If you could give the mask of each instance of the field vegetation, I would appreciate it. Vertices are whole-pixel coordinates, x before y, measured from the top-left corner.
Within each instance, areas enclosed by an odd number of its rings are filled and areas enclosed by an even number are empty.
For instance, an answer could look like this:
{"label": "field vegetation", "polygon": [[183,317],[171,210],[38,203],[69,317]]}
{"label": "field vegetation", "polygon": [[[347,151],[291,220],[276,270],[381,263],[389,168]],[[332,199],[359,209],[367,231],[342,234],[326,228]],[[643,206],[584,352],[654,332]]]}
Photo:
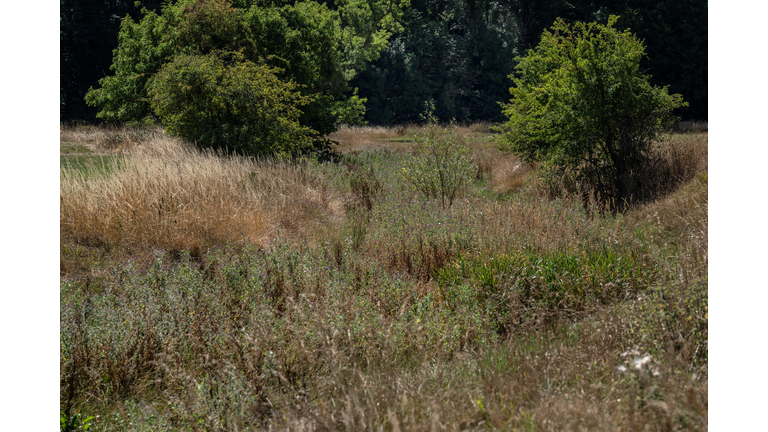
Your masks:
{"label": "field vegetation", "polygon": [[427,130],[419,125],[342,127],[327,137],[337,142],[330,160],[243,157],[201,149],[152,127],[61,127],[60,218],[60,390],[62,430],[389,430],[707,430],[708,419],[708,139],[705,124],[684,125],[656,145],[655,198],[614,212],[579,196],[567,182],[555,186],[542,180],[539,167],[500,150],[490,123],[446,126],[467,149],[473,171],[467,186],[447,205],[416,191],[401,173]]}

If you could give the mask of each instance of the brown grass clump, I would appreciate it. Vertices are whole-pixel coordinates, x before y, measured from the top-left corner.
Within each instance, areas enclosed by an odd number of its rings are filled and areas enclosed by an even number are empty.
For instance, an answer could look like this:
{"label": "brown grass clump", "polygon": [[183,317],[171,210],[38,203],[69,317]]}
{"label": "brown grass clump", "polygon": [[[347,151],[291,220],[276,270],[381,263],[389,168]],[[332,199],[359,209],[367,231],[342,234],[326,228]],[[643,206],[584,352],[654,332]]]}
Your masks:
{"label": "brown grass clump", "polygon": [[485,148],[476,148],[474,154],[474,160],[478,168],[476,179],[487,179],[491,188],[497,193],[508,192],[512,192],[518,189],[526,183],[530,169],[529,165],[524,164],[514,155],[502,152],[494,148],[487,147]]}
{"label": "brown grass clump", "polygon": [[651,173],[663,187],[664,193],[673,190],[682,184],[690,180],[699,172],[706,172],[708,168],[708,135],[704,133],[696,134],[682,134],[674,135],[657,149],[656,156],[660,162]]}
{"label": "brown grass clump", "polygon": [[162,144],[161,147],[167,148],[169,145],[177,147],[178,140],[169,139],[160,126],[117,126],[113,125],[99,126],[90,125],[70,126],[60,125],[60,141],[75,142],[83,144],[88,144],[91,149],[100,152],[116,152],[121,153],[126,152],[130,153],[134,152],[136,146],[142,146],[146,148],[146,144],[151,142],[153,145]]}
{"label": "brown grass clump", "polygon": [[62,170],[60,186],[60,219],[62,244],[69,243],[123,250],[127,252],[157,248],[169,250],[189,250],[199,252],[213,245],[244,241],[261,245],[278,234],[306,241],[316,241],[328,229],[343,220],[343,197],[331,191],[308,165],[276,160],[256,160],[198,151],[166,135],[159,138],[134,144],[130,155],[122,159],[123,168],[108,176],[86,176],[74,171]]}
{"label": "brown grass clump", "polygon": [[385,142],[394,139],[405,136],[408,126],[393,127],[373,126],[355,126],[341,125],[337,131],[330,134],[328,138],[339,143],[337,150],[342,153],[353,152],[358,152],[365,149],[382,147]]}
{"label": "brown grass clump", "polygon": [[[335,132],[329,135],[328,138],[339,143],[336,150],[342,154],[350,153],[355,154],[368,149],[386,149],[390,151],[400,152],[408,150],[413,146],[414,136],[419,134],[425,130],[425,125],[408,124],[393,127],[373,126],[351,126],[343,125]],[[468,125],[457,125],[455,129],[458,138],[465,138],[476,137],[489,134],[492,124],[488,122],[481,122]]]}
{"label": "brown grass clump", "polygon": [[469,125],[468,127],[471,132],[479,134],[489,134],[493,132],[492,127],[493,129],[494,123],[487,121],[479,121],[481,122],[476,122]]}

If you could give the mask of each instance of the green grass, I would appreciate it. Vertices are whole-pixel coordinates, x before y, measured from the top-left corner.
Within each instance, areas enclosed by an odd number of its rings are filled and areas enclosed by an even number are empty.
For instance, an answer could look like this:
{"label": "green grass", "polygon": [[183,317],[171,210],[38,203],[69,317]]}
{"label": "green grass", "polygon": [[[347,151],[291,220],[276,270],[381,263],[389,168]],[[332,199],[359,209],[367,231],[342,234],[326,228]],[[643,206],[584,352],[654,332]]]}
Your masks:
{"label": "green grass", "polygon": [[74,141],[62,141],[60,144],[60,170],[74,172],[87,176],[97,176],[108,175],[120,169],[124,156],[114,155],[101,155],[95,154],[91,148],[82,143]]}
{"label": "green grass", "polygon": [[123,164],[124,156],[77,154],[62,154],[60,157],[60,170],[74,172],[81,174],[88,177],[108,175],[120,169]]}

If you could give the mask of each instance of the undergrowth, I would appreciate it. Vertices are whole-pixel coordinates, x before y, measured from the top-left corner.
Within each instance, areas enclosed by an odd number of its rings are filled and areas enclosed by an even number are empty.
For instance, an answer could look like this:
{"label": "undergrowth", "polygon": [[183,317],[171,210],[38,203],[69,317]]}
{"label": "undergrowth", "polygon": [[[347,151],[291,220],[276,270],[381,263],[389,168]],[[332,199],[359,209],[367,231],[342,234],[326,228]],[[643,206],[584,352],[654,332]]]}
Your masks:
{"label": "undergrowth", "polygon": [[[230,430],[707,430],[707,207],[706,154],[706,135],[683,135],[676,141],[685,151],[683,174],[664,196],[619,214],[593,211],[574,195],[548,196],[526,166],[513,181],[504,172],[515,171],[515,158],[480,145],[473,150],[478,172],[468,190],[448,207],[413,192],[399,175],[405,153],[387,145],[339,144],[336,162],[247,160],[219,154],[200,154],[184,148],[146,150],[150,141],[135,141],[124,166],[104,176],[84,177],[63,166],[61,179],[60,388],[62,430]],[[405,137],[415,125],[406,130],[341,131]],[[61,132],[69,140],[78,133],[97,135],[98,130]],[[463,133],[481,135],[485,129],[468,127]],[[147,139],[167,140],[154,132]]]}

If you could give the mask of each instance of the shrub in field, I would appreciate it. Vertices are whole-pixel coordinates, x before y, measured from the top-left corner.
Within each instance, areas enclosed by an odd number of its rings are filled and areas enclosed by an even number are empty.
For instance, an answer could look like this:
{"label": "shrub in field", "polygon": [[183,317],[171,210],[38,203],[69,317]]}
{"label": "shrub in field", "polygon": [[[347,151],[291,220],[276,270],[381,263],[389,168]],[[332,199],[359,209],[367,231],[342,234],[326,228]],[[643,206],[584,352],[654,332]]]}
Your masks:
{"label": "shrub in field", "polygon": [[455,199],[462,194],[471,182],[477,169],[472,159],[472,152],[465,140],[461,141],[457,138],[455,127],[445,128],[438,126],[436,118],[429,112],[428,117],[429,124],[425,131],[416,137],[416,154],[405,159],[402,170],[403,179],[427,199],[439,199],[443,208],[450,207]]}
{"label": "shrub in field", "polygon": [[591,193],[602,203],[617,203],[638,198],[639,176],[649,163],[650,153],[662,132],[669,129],[675,121],[671,110],[687,105],[679,94],[669,95],[666,87],[651,86],[648,76],[641,72],[640,62],[644,54],[644,44],[628,31],[621,32],[613,27],[618,17],[610,16],[607,25],[578,23],[569,25],[559,18],[550,30],[543,33],[541,42],[524,57],[518,59],[517,75],[510,76],[515,84],[511,89],[511,102],[502,105],[509,120],[499,128],[503,135],[502,147],[523,156],[529,162],[544,162],[549,177],[560,178],[567,177],[585,193]]}
{"label": "shrub in field", "polygon": [[312,144],[312,131],[298,122],[301,112],[298,107],[308,102],[307,98],[300,95],[295,84],[279,80],[275,75],[278,71],[263,64],[259,64],[246,60],[242,54],[234,52],[219,52],[206,55],[180,55],[161,69],[150,82],[149,89],[152,108],[167,127],[168,132],[206,147],[223,148],[250,155],[267,154],[291,154],[309,149]]}

